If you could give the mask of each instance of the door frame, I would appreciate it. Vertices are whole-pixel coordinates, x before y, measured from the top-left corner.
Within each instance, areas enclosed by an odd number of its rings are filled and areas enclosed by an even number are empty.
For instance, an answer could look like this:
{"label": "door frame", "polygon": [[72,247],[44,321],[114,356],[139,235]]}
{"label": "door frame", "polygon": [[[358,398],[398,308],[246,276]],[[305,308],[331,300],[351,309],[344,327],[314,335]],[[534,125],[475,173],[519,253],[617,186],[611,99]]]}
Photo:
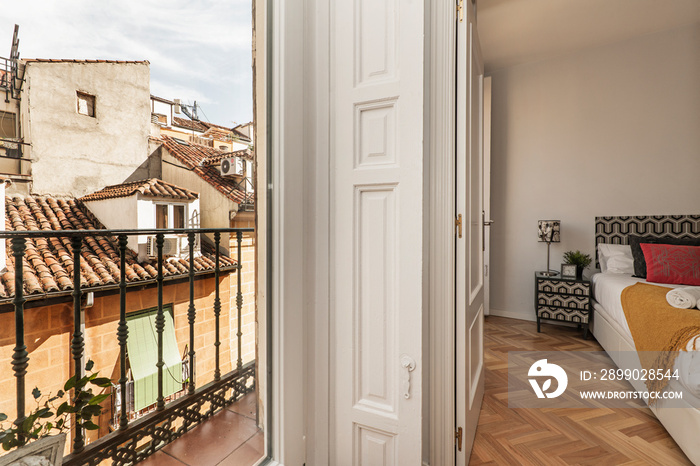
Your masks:
{"label": "door frame", "polygon": [[454,466],[455,460],[455,323],[454,319],[455,303],[455,145],[456,27],[456,3],[449,2],[430,2],[430,34],[425,37],[431,42],[425,46],[430,51],[429,88],[428,93],[431,104],[426,107],[429,114],[428,142],[430,158],[429,182],[430,254],[429,279],[430,357],[429,381],[430,405],[429,409],[430,435],[430,465]]}

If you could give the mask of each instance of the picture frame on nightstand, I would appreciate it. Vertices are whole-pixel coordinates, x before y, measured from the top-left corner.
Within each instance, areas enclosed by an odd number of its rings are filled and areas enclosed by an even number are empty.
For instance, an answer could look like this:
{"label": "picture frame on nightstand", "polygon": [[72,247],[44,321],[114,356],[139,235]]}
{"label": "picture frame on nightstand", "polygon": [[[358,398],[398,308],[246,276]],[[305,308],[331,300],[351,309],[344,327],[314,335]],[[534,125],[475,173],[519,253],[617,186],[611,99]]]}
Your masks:
{"label": "picture frame on nightstand", "polygon": [[576,278],[577,276],[577,265],[575,264],[562,264],[561,267],[561,277],[564,278]]}

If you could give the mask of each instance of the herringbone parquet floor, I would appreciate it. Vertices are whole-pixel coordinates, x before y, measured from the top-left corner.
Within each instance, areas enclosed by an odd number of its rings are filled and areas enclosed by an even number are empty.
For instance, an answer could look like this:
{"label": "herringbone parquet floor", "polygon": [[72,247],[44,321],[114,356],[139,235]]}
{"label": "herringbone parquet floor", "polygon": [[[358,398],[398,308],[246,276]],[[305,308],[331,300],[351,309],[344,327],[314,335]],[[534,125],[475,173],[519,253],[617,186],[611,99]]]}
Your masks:
{"label": "herringbone parquet floor", "polygon": [[537,333],[535,323],[492,316],[488,316],[485,325],[485,395],[469,465],[659,465],[670,466],[691,464],[670,436],[647,408],[619,409],[600,408],[592,409],[509,409],[507,399],[507,359],[509,351],[598,351],[603,350],[594,339],[582,340],[582,331],[542,323],[542,333]]}

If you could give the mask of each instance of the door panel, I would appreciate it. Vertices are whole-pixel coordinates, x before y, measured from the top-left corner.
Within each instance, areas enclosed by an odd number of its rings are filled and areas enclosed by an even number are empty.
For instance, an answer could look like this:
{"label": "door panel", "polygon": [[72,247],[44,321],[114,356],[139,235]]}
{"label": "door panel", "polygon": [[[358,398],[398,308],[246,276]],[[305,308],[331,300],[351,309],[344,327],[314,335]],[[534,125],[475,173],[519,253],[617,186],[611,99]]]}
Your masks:
{"label": "door panel", "polygon": [[456,239],[456,349],[456,428],[462,427],[462,448],[456,450],[456,465],[468,465],[482,401],[484,384],[483,369],[484,267],[484,239],[483,216],[484,201],[483,166],[483,68],[478,39],[470,8],[464,21],[457,22],[457,131],[456,156],[456,198],[457,214],[466,219],[466,234]]}
{"label": "door panel", "polygon": [[333,2],[331,58],[331,246],[331,354],[330,461],[331,465],[418,465],[421,461],[422,334],[423,166],[423,2],[351,0],[344,2]]}

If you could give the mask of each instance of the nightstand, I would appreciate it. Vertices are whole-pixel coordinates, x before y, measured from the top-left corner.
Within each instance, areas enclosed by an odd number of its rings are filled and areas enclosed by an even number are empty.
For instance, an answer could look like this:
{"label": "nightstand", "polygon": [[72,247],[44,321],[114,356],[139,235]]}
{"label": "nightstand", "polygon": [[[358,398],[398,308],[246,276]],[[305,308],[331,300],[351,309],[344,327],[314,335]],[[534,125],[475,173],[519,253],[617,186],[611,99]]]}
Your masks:
{"label": "nightstand", "polygon": [[546,276],[536,272],[535,277],[535,307],[537,319],[537,331],[540,332],[540,320],[551,320],[575,323],[584,328],[584,340],[588,336],[589,318],[591,311],[591,284],[589,279],[564,278],[559,275],[555,276]]}

